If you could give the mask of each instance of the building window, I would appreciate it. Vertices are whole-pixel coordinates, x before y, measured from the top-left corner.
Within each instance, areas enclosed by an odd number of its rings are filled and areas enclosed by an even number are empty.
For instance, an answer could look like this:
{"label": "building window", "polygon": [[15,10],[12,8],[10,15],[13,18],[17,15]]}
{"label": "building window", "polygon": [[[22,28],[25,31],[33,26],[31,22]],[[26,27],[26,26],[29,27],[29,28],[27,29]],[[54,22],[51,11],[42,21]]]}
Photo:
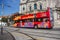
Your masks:
{"label": "building window", "polygon": [[42,10],[42,4],[40,4],[40,10]]}
{"label": "building window", "polygon": [[31,5],[29,8],[31,12]]}
{"label": "building window", "polygon": [[37,4],[34,4],[34,9],[37,9]]}
{"label": "building window", "polygon": [[25,10],[25,7],[23,7],[23,10]]}

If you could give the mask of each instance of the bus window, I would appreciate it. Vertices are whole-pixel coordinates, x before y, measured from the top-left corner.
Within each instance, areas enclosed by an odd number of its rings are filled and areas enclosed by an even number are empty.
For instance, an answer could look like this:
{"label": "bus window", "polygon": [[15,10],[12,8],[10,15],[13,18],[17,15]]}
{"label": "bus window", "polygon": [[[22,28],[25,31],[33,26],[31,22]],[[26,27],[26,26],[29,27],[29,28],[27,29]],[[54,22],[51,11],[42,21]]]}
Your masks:
{"label": "bus window", "polygon": [[35,19],[29,19],[26,21],[31,22],[35,21],[33,20]]}
{"label": "bus window", "polygon": [[28,22],[30,22],[30,20],[25,20]]}
{"label": "bus window", "polygon": [[41,18],[37,20],[40,22],[42,22],[42,18]]}
{"label": "bus window", "polygon": [[19,20],[15,20],[14,23],[21,22]]}
{"label": "bus window", "polygon": [[38,18],[34,21],[38,22],[42,22],[44,20],[42,18]]}
{"label": "bus window", "polygon": [[43,18],[43,22],[46,22],[50,20],[47,18]]}
{"label": "bus window", "polygon": [[41,19],[38,19],[38,21],[41,21]]}
{"label": "bus window", "polygon": [[22,22],[26,22],[26,20],[22,20]]}
{"label": "bus window", "polygon": [[31,19],[31,22],[34,22],[34,19]]}
{"label": "bus window", "polygon": [[34,19],[32,19],[32,22],[34,22]]}

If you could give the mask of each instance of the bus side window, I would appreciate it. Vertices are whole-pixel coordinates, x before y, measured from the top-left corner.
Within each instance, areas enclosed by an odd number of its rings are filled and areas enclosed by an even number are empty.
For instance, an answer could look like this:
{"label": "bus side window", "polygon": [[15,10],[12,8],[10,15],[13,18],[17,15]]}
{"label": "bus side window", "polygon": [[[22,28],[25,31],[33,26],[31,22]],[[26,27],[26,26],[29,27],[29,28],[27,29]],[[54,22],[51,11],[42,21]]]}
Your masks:
{"label": "bus side window", "polygon": [[21,21],[20,21],[21,23],[23,22]]}
{"label": "bus side window", "polygon": [[39,20],[38,18],[38,22],[42,22],[43,21],[41,17]]}
{"label": "bus side window", "polygon": [[22,20],[22,22],[26,22],[26,20]]}
{"label": "bus side window", "polygon": [[40,20],[42,19],[38,19],[38,22],[42,21]]}
{"label": "bus side window", "polygon": [[48,18],[44,18],[43,21],[44,22],[50,21],[49,20]]}
{"label": "bus side window", "polygon": [[45,22],[49,21],[48,17],[45,21],[47,21]]}
{"label": "bus side window", "polygon": [[34,22],[34,19],[32,19],[32,22]]}

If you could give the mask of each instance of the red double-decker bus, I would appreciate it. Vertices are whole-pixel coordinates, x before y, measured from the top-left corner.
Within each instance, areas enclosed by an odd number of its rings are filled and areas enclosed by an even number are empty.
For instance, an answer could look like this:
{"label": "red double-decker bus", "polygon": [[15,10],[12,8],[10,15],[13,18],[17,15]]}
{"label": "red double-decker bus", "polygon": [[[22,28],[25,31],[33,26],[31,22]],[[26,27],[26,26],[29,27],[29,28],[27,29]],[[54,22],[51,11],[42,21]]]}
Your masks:
{"label": "red double-decker bus", "polygon": [[53,18],[52,11],[49,7],[46,11],[42,12],[38,12],[35,14],[27,14],[20,16],[19,20],[16,20],[14,25],[16,26],[14,27],[22,27],[35,28],[52,28],[54,24],[54,19]]}

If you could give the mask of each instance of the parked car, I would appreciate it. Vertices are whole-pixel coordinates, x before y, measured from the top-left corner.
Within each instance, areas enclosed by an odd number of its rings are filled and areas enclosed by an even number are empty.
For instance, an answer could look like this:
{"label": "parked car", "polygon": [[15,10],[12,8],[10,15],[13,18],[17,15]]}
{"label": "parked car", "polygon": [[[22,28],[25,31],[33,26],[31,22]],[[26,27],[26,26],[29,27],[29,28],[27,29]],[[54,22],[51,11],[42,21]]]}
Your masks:
{"label": "parked car", "polygon": [[0,22],[0,26],[7,26],[7,23],[4,22]]}

